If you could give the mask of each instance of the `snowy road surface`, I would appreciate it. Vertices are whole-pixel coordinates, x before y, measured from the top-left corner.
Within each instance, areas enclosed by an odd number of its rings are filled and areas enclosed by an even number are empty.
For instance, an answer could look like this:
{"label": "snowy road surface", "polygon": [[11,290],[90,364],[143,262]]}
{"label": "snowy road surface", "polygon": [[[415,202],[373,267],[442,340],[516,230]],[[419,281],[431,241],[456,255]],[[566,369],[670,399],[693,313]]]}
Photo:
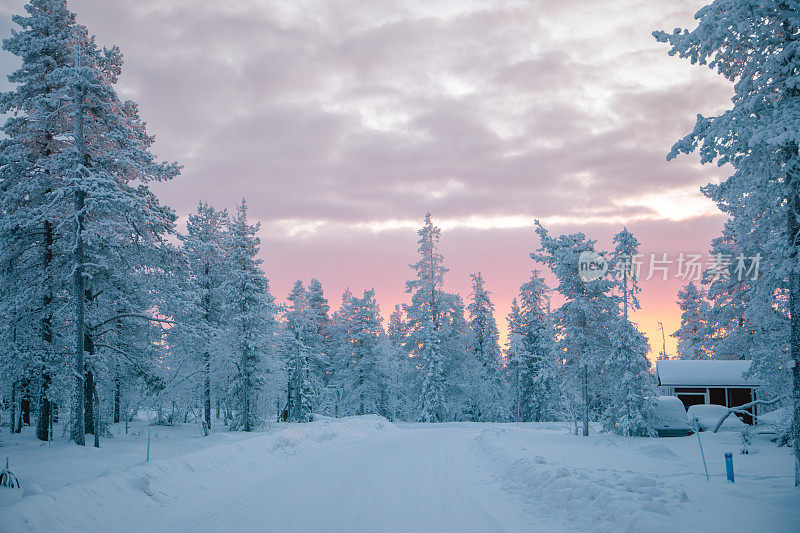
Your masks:
{"label": "snowy road surface", "polygon": [[[562,424],[405,424],[398,427],[375,415],[280,426],[252,436],[222,433],[206,440],[179,428],[160,428],[151,463],[131,462],[143,441],[109,439],[101,450],[69,446],[41,447],[33,438],[4,447],[23,480],[42,482],[44,494],[17,495],[15,502],[4,506],[0,498],[0,531],[194,531],[359,532],[626,531],[639,532],[753,530],[768,524],[771,532],[800,532],[800,492],[792,487],[790,450],[778,447],[759,435],[752,455],[736,455],[737,484],[726,483],[722,463],[724,452],[736,448],[739,433],[704,434],[704,446],[712,480],[706,481],[698,455],[696,438],[644,439],[597,435],[586,438],[570,435]],[[81,475],[76,481],[74,464],[81,464]]]}
{"label": "snowy road surface", "polygon": [[364,531],[454,531],[471,532],[536,530],[537,526],[558,532],[557,524],[538,523],[523,511],[523,505],[506,494],[485,469],[480,468],[480,456],[472,443],[481,430],[456,427],[448,431],[414,428],[335,446],[324,447],[312,453],[295,455],[270,468],[260,468],[257,463],[250,472],[239,478],[239,486],[232,490],[228,483],[210,487],[203,498],[173,507],[151,525],[157,531],[195,530],[228,531],[240,528],[276,531]]}

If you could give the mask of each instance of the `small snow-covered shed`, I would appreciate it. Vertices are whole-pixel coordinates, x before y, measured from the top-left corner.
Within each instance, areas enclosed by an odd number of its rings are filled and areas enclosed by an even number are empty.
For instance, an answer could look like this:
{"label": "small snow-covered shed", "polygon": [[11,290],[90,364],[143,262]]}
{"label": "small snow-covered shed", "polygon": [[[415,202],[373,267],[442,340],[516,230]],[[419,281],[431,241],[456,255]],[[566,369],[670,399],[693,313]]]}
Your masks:
{"label": "small snow-covered shed", "polygon": [[[691,405],[704,404],[712,404],[733,407],[742,405],[756,400],[756,391],[760,383],[749,375],[751,361],[739,360],[658,360],[656,366],[656,372],[659,385],[666,394],[677,396],[688,410]],[[753,424],[753,417],[748,415],[738,415],[744,423]],[[755,407],[746,410],[757,416]]]}

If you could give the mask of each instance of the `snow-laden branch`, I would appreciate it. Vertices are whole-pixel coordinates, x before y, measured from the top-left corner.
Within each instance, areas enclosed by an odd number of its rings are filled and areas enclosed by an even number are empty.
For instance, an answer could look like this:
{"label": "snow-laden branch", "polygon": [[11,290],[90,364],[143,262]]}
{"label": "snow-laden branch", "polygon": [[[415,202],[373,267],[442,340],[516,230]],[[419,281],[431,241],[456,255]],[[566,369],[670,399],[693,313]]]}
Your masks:
{"label": "snow-laden branch", "polygon": [[104,325],[119,319],[122,318],[138,318],[154,322],[170,324],[176,324],[176,322],[170,320],[162,319],[157,318],[141,314],[129,313],[122,313],[124,314],[119,314],[107,319],[102,322],[91,327],[92,330],[96,330]]}
{"label": "snow-laden branch", "polygon": [[94,344],[95,348],[105,348],[110,350],[124,357],[135,367],[144,375],[148,375],[148,370],[138,363],[135,358],[123,350],[114,346],[106,344]]}
{"label": "snow-laden branch", "polygon": [[747,414],[757,419],[757,416],[744,409],[758,405],[771,405],[782,401],[786,397],[780,397],[775,399],[767,401],[763,400],[756,400],[743,405],[729,408],[727,412],[721,418],[717,423],[712,433],[716,433],[730,414],[734,413]]}

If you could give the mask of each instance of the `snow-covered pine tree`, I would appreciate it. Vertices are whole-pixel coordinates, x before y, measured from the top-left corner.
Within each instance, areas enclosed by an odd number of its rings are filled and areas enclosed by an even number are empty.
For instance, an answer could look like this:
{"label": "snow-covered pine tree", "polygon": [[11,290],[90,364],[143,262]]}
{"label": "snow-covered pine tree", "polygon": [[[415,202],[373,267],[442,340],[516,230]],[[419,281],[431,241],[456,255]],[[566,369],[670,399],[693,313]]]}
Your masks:
{"label": "snow-covered pine tree", "polygon": [[738,236],[754,235],[756,241],[767,245],[775,270],[769,275],[774,279],[784,279],[790,320],[789,351],[792,360],[793,438],[795,461],[795,485],[800,487],[800,266],[797,259],[800,246],[800,140],[797,113],[800,90],[796,80],[800,68],[798,3],[793,0],[771,0],[760,2],[745,0],[716,0],[700,9],[696,15],[698,26],[692,31],[676,29],[673,33],[653,32],[656,39],[671,46],[669,53],[709,67],[733,83],[734,94],[732,107],[715,117],[699,116],[692,132],[674,145],[667,158],[672,159],[680,153],[699,151],[702,163],[730,164],[735,172],[720,184],[708,185],[704,190],[732,220]]}
{"label": "snow-covered pine tree", "polygon": [[402,308],[399,304],[397,304],[390,315],[388,324],[387,325],[387,334],[391,343],[398,348],[402,348],[404,340],[406,336],[406,326]]}
{"label": "snow-covered pine tree", "polygon": [[343,292],[340,306],[331,316],[327,326],[327,336],[325,360],[327,364],[325,397],[320,407],[325,414],[337,417],[342,415],[342,398],[343,392],[338,383],[338,376],[347,362],[347,354],[349,350],[347,340],[347,332],[350,328],[353,320],[353,310],[352,305],[353,297],[352,292],[348,286]]}
{"label": "snow-covered pine tree", "polygon": [[0,96],[0,112],[8,116],[3,127],[4,139],[0,140],[0,266],[4,289],[0,295],[0,313],[4,327],[0,334],[9,357],[3,357],[2,374],[10,381],[9,386],[21,389],[22,407],[29,408],[32,397],[38,397],[37,438],[48,441],[52,402],[59,398],[57,384],[63,371],[63,332],[56,318],[66,296],[59,288],[65,285],[65,266],[57,255],[58,241],[64,236],[59,227],[65,216],[64,206],[53,201],[65,178],[51,170],[50,158],[66,145],[64,138],[69,126],[55,111],[60,102],[52,97],[61,87],[49,77],[55,70],[71,64],[75,32],[81,32],[63,0],[31,0],[25,7],[26,15],[16,15],[11,19],[21,28],[3,41],[2,49],[21,58],[22,66],[7,77],[14,87]]}
{"label": "snow-covered pine tree", "polygon": [[503,364],[503,357],[499,343],[499,332],[494,315],[494,305],[491,299],[491,294],[486,288],[482,273],[471,274],[473,286],[470,303],[468,307],[470,328],[472,333],[470,349],[476,364],[476,372],[471,376],[472,390],[471,396],[473,416],[476,421],[505,421],[508,417],[508,403],[505,386],[500,369]]}
{"label": "snow-covered pine tree", "polygon": [[652,426],[655,413],[655,383],[649,371],[650,363],[648,358],[649,344],[645,336],[627,319],[622,318],[614,322],[610,335],[612,350],[604,365],[603,372],[609,379],[608,385],[614,389],[609,398],[605,403],[606,407],[602,414],[602,418],[604,429],[625,436],[656,436]]}
{"label": "snow-covered pine tree", "polygon": [[639,274],[637,266],[637,257],[639,253],[639,242],[626,227],[612,238],[615,246],[610,262],[610,266],[614,271],[618,285],[618,291],[622,300],[624,318],[628,319],[629,309],[638,310],[640,306],[637,296],[641,291],[638,281]]}
{"label": "snow-covered pine tree", "polygon": [[307,289],[307,302],[318,326],[318,334],[323,338],[326,334],[326,330],[330,317],[329,318],[330,307],[327,299],[324,295],[323,287],[320,281],[314,277],[310,279]]}
{"label": "snow-covered pine tree", "polygon": [[441,296],[444,311],[441,316],[440,325],[440,350],[444,379],[444,394],[446,413],[447,418],[453,420],[468,420],[472,415],[471,388],[472,375],[475,359],[470,354],[470,329],[466,319],[464,302],[458,294],[443,292]]}
{"label": "snow-covered pine tree", "polygon": [[607,356],[611,351],[609,332],[619,313],[618,298],[612,295],[614,284],[608,275],[586,282],[579,276],[579,258],[582,252],[595,252],[596,241],[587,238],[581,233],[552,237],[537,220],[536,231],[540,239],[539,251],[530,254],[533,259],[549,267],[558,279],[557,291],[566,300],[555,313],[554,320],[558,335],[557,347],[569,375],[565,381],[572,395],[576,394],[582,380],[588,383],[583,388],[583,433],[588,434],[589,411],[596,411],[603,403],[604,394],[609,392],[600,373]]}
{"label": "snow-covered pine tree", "polygon": [[184,349],[193,355],[194,366],[202,370],[201,394],[203,417],[207,429],[211,427],[212,409],[212,390],[219,387],[221,383],[212,384],[212,370],[221,364],[221,354],[215,349],[219,343],[215,342],[221,331],[226,316],[224,310],[225,306],[223,285],[229,273],[227,266],[229,262],[229,246],[227,230],[230,223],[226,210],[218,211],[208,204],[201,201],[195,213],[188,217],[186,234],[179,236],[188,267],[188,277],[185,291],[193,296],[192,314],[180,309],[179,325],[170,329],[180,330],[182,324],[186,326],[191,325],[193,335],[189,337],[191,344]]}
{"label": "snow-covered pine tree", "polygon": [[424,226],[419,230],[418,251],[420,257],[417,263],[410,265],[416,273],[416,278],[406,283],[406,292],[412,294],[411,305],[403,305],[407,318],[407,336],[406,345],[411,356],[420,358],[417,367],[421,377],[419,404],[417,419],[422,422],[440,422],[446,419],[445,380],[445,364],[441,346],[442,320],[446,304],[443,300],[443,291],[444,275],[448,270],[443,264],[444,260],[438,249],[441,230],[433,225],[430,213],[426,213]]}
{"label": "snow-covered pine tree", "polygon": [[383,358],[386,354],[382,349],[380,339],[384,335],[379,307],[375,297],[375,290],[371,289],[364,292],[363,296],[350,298],[346,312],[348,318],[345,323],[340,351],[337,355],[337,370],[333,381],[341,391],[341,414],[347,415],[373,413],[386,414],[384,393],[387,385]]}
{"label": "snow-covered pine tree", "polygon": [[702,292],[694,283],[690,282],[679,291],[677,303],[681,311],[681,327],[670,336],[677,338],[677,351],[679,359],[709,359],[708,341],[709,329],[707,323],[710,307]]}
{"label": "snow-covered pine tree", "polygon": [[[327,299],[324,294],[323,286],[317,278],[311,278],[308,283],[306,297],[312,320],[316,328],[316,335],[312,337],[312,348],[315,355],[310,361],[311,365],[310,370],[314,375],[319,384],[320,392],[327,386],[330,375],[330,358],[329,354],[331,341],[330,336],[330,307]],[[315,408],[320,411],[322,398],[317,398]]]}
{"label": "snow-covered pine tree", "polygon": [[[767,249],[744,253],[743,243],[747,243],[751,250],[755,243],[752,235],[739,237],[735,233],[736,227],[730,218],[725,224],[721,235],[712,240],[710,255],[716,263],[704,273],[704,281],[708,286],[706,295],[709,305],[705,318],[708,350],[710,356],[717,359],[754,359],[757,345],[767,340],[766,331],[761,330],[764,323],[764,317],[755,312],[761,302],[757,287],[766,285],[775,288],[772,295],[782,293],[785,289],[783,279],[776,286],[770,275],[766,278],[747,273],[754,265],[752,259],[746,258],[757,254],[768,259],[771,255]],[[773,308],[785,311],[785,307],[779,299],[767,298]],[[788,334],[788,320],[783,320],[783,328]],[[785,352],[789,344],[785,341],[779,352]],[[767,265],[758,265],[759,271]],[[768,271],[773,272],[774,268],[768,266]]]}
{"label": "snow-covered pine tree", "polygon": [[260,224],[249,224],[247,217],[247,206],[244,199],[228,224],[228,245],[227,276],[222,286],[227,337],[237,371],[234,393],[237,415],[232,428],[251,432],[258,424],[261,419],[257,402],[257,392],[263,389],[267,376],[276,372],[278,366],[274,364],[273,339],[276,324],[274,299],[269,292],[269,282],[260,266],[261,260],[257,258],[261,242],[257,236]]}
{"label": "snow-covered pine tree", "polygon": [[[604,418],[607,427],[623,433],[650,434],[648,419],[653,407],[647,370],[649,363],[646,357],[649,347],[644,337],[624,315],[620,299],[611,292],[616,288],[614,280],[606,275],[593,280],[583,280],[579,274],[579,259],[582,252],[594,252],[595,241],[588,239],[582,234],[563,235],[557,238],[551,237],[545,228],[536,222],[541,245],[538,253],[531,253],[532,258],[549,266],[559,281],[557,290],[566,300],[556,313],[557,346],[566,367],[572,370],[566,382],[571,384],[566,403],[575,404],[576,368],[583,372],[583,398],[581,402],[583,408],[584,434],[588,434],[588,411],[595,411]],[[629,386],[625,397],[617,395],[618,385],[622,380]]]}
{"label": "snow-covered pine tree", "polygon": [[[120,243],[158,247],[162,236],[173,229],[174,215],[159,205],[147,187],[151,180],[169,179],[178,173],[178,166],[159,163],[149,151],[154,139],[147,135],[134,103],[119,101],[114,88],[123,62],[117,48],[99,50],[84,27],[69,23],[46,30],[43,19],[28,23],[33,30],[28,44],[21,40],[17,49],[59,47],[59,61],[54,64],[45,58],[41,65],[52,68],[52,72],[36,71],[36,84],[47,83],[47,89],[23,108],[13,109],[26,115],[25,121],[58,133],[56,139],[35,162],[36,171],[49,173],[47,213],[40,221],[52,221],[51,214],[62,219],[58,226],[66,233],[61,240],[54,240],[54,247],[62,246],[59,257],[72,277],[71,299],[72,313],[64,322],[73,330],[73,358],[70,372],[73,376],[72,441],[84,444],[84,406],[91,407],[94,393],[86,396],[86,388],[94,379],[93,358],[85,359],[86,352],[93,356],[95,329],[116,317],[87,316],[87,300],[99,311],[112,308],[95,300],[104,291],[94,279],[110,280],[121,263],[121,250],[132,250],[131,246],[119,248]],[[28,11],[32,16],[36,10],[52,10],[67,21],[72,15],[63,15],[64,2],[40,2]],[[64,56],[64,40],[70,41],[71,55]]]}
{"label": "snow-covered pine tree", "polygon": [[404,345],[406,337],[406,325],[401,305],[395,305],[388,322],[386,335],[383,341],[383,347],[386,353],[385,361],[387,366],[386,373],[388,381],[389,406],[390,420],[400,419],[405,420],[414,420],[413,416],[409,408],[412,388],[412,361],[409,357]]}
{"label": "snow-covered pine tree", "polygon": [[284,311],[286,331],[282,345],[283,358],[287,369],[287,401],[282,418],[290,422],[307,422],[311,420],[312,413],[319,404],[322,388],[321,380],[315,369],[321,365],[321,351],[322,345],[317,312],[309,305],[307,292],[302,282],[298,280],[287,298],[288,304]]}
{"label": "snow-covered pine tree", "polygon": [[539,270],[534,270],[529,281],[521,286],[518,296],[514,298],[509,316],[508,379],[511,386],[512,403],[515,417],[522,421],[537,421],[554,420],[560,416],[561,377],[556,351],[555,334],[548,308],[550,290]]}

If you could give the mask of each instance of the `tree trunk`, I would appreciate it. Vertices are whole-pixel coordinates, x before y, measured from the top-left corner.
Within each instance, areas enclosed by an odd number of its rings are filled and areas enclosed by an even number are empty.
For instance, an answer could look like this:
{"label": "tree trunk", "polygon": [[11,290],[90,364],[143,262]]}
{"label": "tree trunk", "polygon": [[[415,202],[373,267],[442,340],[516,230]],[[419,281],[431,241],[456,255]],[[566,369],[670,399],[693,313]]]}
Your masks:
{"label": "tree trunk", "polygon": [[361,415],[365,414],[365,405],[363,389],[364,389],[364,380],[363,371],[361,368],[359,371],[359,410],[358,414]]}
{"label": "tree trunk", "polygon": [[42,303],[44,314],[41,323],[41,333],[43,342],[50,350],[43,366],[42,370],[37,427],[37,438],[43,441],[50,441],[51,409],[49,397],[49,390],[52,378],[48,368],[49,360],[52,355],[52,344],[53,340],[52,327],[52,316],[50,309],[53,298],[50,288],[49,271],[53,258],[53,235],[52,226],[49,221],[44,221],[44,230],[43,274],[48,287]]}
{"label": "tree trunk", "polygon": [[250,397],[251,393],[250,388],[250,380],[249,375],[245,375],[243,381],[243,392],[244,396],[243,401],[243,431],[248,432],[252,431],[251,408],[251,402]]}
{"label": "tree trunk", "polygon": [[94,400],[93,424],[94,428],[94,447],[99,449],[100,445],[100,411],[99,398],[96,391],[96,385],[97,384],[93,383],[93,394],[92,396]]}
{"label": "tree trunk", "polygon": [[122,399],[121,382],[118,375],[115,378],[114,403],[114,408],[113,419],[114,423],[119,423],[121,419],[121,401]]}
{"label": "tree trunk", "polygon": [[84,253],[83,248],[83,214],[85,195],[82,191],[76,190],[74,197],[74,209],[76,213],[76,234],[73,263],[73,291],[74,306],[75,348],[72,366],[74,377],[73,424],[71,440],[79,445],[85,445],[85,421],[82,415],[85,401],[84,396],[85,383],[83,374],[85,366],[84,348],[85,340],[85,280],[83,272]]}
{"label": "tree trunk", "polygon": [[10,424],[10,432],[13,434],[18,433],[17,428],[17,411],[16,388],[16,384],[15,381],[12,385],[11,405]]}
{"label": "tree trunk", "polygon": [[51,379],[50,373],[45,371],[42,377],[42,382],[40,392],[40,398],[37,425],[37,439],[44,441],[50,441],[50,433],[51,405],[48,396]]}
{"label": "tree trunk", "polygon": [[296,357],[295,366],[290,375],[287,390],[287,411],[286,422],[297,422],[297,408],[296,404],[298,403],[297,398],[298,394],[297,381],[298,371],[297,367],[299,363]]}
{"label": "tree trunk", "polygon": [[797,219],[800,212],[800,197],[793,192],[789,203],[788,218],[788,233],[791,271],[789,275],[790,317],[790,348],[792,363],[792,386],[793,412],[792,434],[794,458],[795,487],[800,487],[800,267],[798,267],[798,248],[800,248],[800,224]]}
{"label": "tree trunk", "polygon": [[583,418],[583,436],[589,436],[588,395],[588,367],[584,364],[582,375]]}
{"label": "tree trunk", "polygon": [[95,434],[96,430],[94,422],[94,403],[95,385],[93,373],[91,370],[87,369],[85,373],[84,409],[84,418],[85,434]]}
{"label": "tree trunk", "polygon": [[211,373],[210,364],[210,353],[206,352],[204,355],[205,361],[204,374],[205,372],[204,389],[204,416],[207,430],[210,430],[211,426],[212,411],[211,402],[211,382],[210,371]]}
{"label": "tree trunk", "polygon": [[[84,110],[83,106],[84,94],[82,89],[76,86],[75,95],[75,129],[74,136],[77,155],[75,174],[76,186],[73,196],[73,205],[75,220],[75,233],[72,270],[73,277],[72,284],[72,293],[74,308],[74,314],[73,318],[75,330],[74,345],[74,358],[72,364],[72,369],[74,377],[74,401],[73,410],[74,416],[71,440],[79,445],[85,445],[85,432],[84,419],[81,415],[84,403],[84,378],[83,374],[85,366],[84,354],[85,332],[85,288],[84,265],[84,213],[86,193],[80,188],[84,175],[83,167],[87,162],[85,153],[83,124],[84,118]],[[80,66],[80,45],[76,43],[75,58],[75,67]]]}
{"label": "tree trunk", "polygon": [[21,390],[22,396],[20,400],[20,414],[21,422],[20,426],[25,425],[30,425],[30,404],[29,381],[25,380],[22,385]]}
{"label": "tree trunk", "polygon": [[627,272],[627,265],[623,270],[623,291],[624,313],[624,319],[627,320],[628,318],[628,303]]}

